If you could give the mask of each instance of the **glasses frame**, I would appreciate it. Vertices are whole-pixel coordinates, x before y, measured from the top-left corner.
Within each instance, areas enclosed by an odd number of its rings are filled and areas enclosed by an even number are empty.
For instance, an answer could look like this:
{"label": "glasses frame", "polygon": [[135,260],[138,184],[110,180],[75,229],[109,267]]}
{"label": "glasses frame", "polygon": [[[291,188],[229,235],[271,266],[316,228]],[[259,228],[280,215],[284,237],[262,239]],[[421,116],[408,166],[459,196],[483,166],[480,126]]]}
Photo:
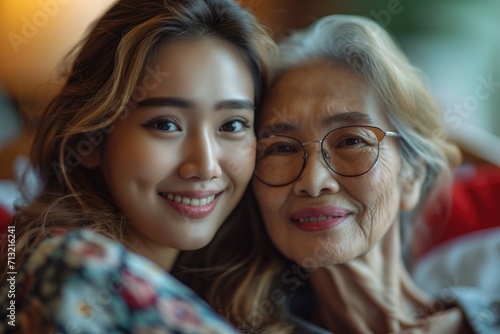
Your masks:
{"label": "glasses frame", "polygon": [[[261,179],[258,174],[255,168],[254,174],[259,181],[271,187],[280,187],[288,185],[296,181],[302,174],[306,166],[308,156],[306,148],[306,145],[314,144],[318,143],[321,144],[321,154],[326,164],[331,171],[338,175],[346,177],[355,177],[363,175],[369,172],[375,165],[379,159],[380,151],[380,142],[386,137],[395,137],[399,138],[402,136],[398,133],[393,131],[385,131],[378,127],[369,125],[352,125],[340,127],[329,131],[326,134],[321,140],[302,142],[293,137],[284,135],[270,135],[263,137],[257,139],[257,146],[260,139],[269,138],[286,138],[294,140],[302,146],[303,152],[303,161],[301,170],[295,178],[289,182],[278,185],[271,184]],[[326,159],[323,144],[326,137],[335,131],[347,128],[361,128],[359,127],[369,129],[374,133],[377,139],[377,156],[372,165],[368,170],[362,173],[351,175],[343,174],[336,171],[332,168]]]}

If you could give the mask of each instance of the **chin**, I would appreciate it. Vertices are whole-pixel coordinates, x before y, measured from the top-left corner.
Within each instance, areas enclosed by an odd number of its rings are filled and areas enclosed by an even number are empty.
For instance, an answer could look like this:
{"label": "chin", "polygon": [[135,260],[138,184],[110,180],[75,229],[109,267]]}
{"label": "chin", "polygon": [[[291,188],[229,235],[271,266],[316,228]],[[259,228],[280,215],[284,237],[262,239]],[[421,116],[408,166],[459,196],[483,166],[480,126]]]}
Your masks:
{"label": "chin", "polygon": [[341,254],[336,254],[334,250],[328,249],[324,249],[321,252],[321,248],[316,248],[313,250],[311,250],[293,254],[287,257],[304,268],[312,271],[312,270],[324,267],[332,266],[347,263],[355,258],[350,254],[345,253]]}
{"label": "chin", "polygon": [[190,239],[190,240],[177,247],[180,251],[191,251],[200,249],[206,246],[212,241],[213,237],[213,235],[209,237],[202,237],[194,239]]}

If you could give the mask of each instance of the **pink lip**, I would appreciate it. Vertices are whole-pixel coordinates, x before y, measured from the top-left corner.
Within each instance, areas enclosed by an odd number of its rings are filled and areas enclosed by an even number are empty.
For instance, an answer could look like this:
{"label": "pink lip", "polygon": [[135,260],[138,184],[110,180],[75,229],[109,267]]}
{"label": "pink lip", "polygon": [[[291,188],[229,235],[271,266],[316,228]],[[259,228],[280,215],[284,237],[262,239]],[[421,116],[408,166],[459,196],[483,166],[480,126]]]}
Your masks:
{"label": "pink lip", "polygon": [[[307,232],[312,232],[323,231],[334,227],[340,224],[349,217],[353,213],[350,211],[339,207],[325,206],[323,207],[311,207],[300,210],[295,212],[291,215],[291,219],[296,226],[300,229]],[[326,219],[322,219],[317,221],[299,221],[302,219],[312,218],[313,217],[326,217]]]}
{"label": "pink lip", "polygon": [[182,216],[193,219],[200,219],[205,217],[209,215],[215,208],[220,197],[221,191],[182,191],[178,192],[170,192],[170,194],[177,195],[194,199],[200,199],[215,195],[214,201],[202,206],[194,206],[176,202],[168,199],[162,196],[162,199],[168,204],[179,212]]}

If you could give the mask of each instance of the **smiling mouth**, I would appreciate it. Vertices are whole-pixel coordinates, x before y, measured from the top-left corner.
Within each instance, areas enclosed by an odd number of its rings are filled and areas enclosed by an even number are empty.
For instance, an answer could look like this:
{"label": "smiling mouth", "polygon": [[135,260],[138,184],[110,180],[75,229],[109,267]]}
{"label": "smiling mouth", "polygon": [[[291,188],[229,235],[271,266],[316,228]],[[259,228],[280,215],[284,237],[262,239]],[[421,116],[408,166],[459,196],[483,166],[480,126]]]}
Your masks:
{"label": "smiling mouth", "polygon": [[165,198],[174,202],[190,206],[204,206],[213,202],[216,196],[217,195],[212,195],[205,198],[192,198],[178,195],[174,195],[170,193],[166,193],[162,192],[163,193],[159,193],[159,195]]}
{"label": "smiling mouth", "polygon": [[299,223],[314,222],[323,221],[338,218],[344,217],[342,216],[318,216],[316,217],[308,217],[302,218],[295,220],[295,221]]}

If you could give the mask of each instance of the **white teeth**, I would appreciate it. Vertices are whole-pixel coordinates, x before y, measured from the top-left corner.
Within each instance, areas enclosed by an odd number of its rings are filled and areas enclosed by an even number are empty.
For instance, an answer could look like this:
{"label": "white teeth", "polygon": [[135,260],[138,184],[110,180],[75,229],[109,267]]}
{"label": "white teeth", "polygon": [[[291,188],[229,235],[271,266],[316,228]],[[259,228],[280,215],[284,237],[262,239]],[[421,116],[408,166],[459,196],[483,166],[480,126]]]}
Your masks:
{"label": "white teeth", "polygon": [[297,221],[300,223],[307,222],[314,222],[326,220],[336,218],[333,216],[321,216],[317,217],[311,217],[301,218]]}
{"label": "white teeth", "polygon": [[199,199],[195,198],[191,198],[178,195],[174,195],[169,193],[160,193],[161,196],[173,201],[177,203],[181,203],[185,205],[194,206],[203,206],[208,204],[214,201],[215,197],[215,195],[214,195],[204,198]]}

